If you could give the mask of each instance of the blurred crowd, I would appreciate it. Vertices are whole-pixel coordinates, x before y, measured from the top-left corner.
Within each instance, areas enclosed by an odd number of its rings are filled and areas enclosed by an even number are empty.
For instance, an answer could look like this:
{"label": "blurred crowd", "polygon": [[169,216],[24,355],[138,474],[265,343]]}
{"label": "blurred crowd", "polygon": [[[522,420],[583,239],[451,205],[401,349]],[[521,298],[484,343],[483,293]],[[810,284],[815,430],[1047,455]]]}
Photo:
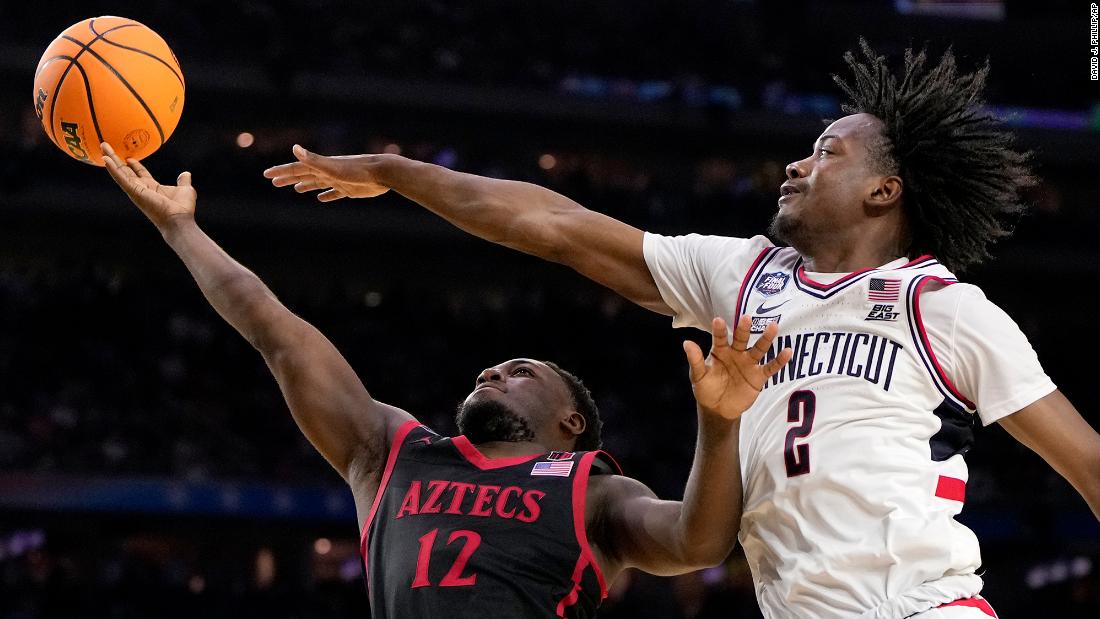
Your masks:
{"label": "blurred crowd", "polygon": [[[295,141],[325,153],[392,152],[473,173],[536,182],[648,231],[753,235],[767,229],[787,161],[807,155],[811,144],[725,133],[708,125],[684,135],[672,124],[608,126],[591,118],[557,122],[474,109],[408,109],[286,96],[291,80],[305,72],[379,76],[397,80],[591,94],[592,84],[643,98],[646,82],[663,82],[662,96],[697,107],[715,103],[701,94],[729,84],[740,107],[766,110],[786,92],[836,92],[828,79],[864,18],[885,41],[897,26],[889,3],[864,11],[853,2],[540,2],[411,0],[407,2],[147,0],[117,11],[155,26],[170,42],[204,40],[212,44],[176,49],[184,65],[232,76],[239,67],[259,67],[274,89],[239,93],[240,104],[218,89],[189,88],[184,121],[170,143],[145,163],[164,180],[191,169],[200,192],[200,220],[289,306],[335,341],[377,399],[401,406],[440,432],[454,432],[453,411],[483,367],[520,355],[553,360],[585,379],[602,411],[606,450],[662,497],[679,498],[694,450],[695,414],[679,342],[700,333],[671,331],[668,322],[560,269],[438,232],[433,218],[398,197],[322,206],[268,184],[259,171],[286,160]],[[0,472],[159,477],[195,481],[224,478],[337,486],[342,482],[300,434],[261,358],[211,310],[183,268],[98,169],[72,162],[45,138],[28,98],[32,65],[17,73],[28,91],[0,91],[0,96],[0,339]],[[270,615],[307,618],[367,615],[351,524],[203,522],[105,516],[91,525],[56,514],[0,514],[0,618]],[[1082,500],[1055,472],[998,428],[978,429],[963,520],[978,532],[989,569],[987,594],[1011,616],[1100,617],[1100,546],[1095,538],[1078,539],[1081,522],[1095,526]],[[1037,156],[1044,182],[1027,196],[1035,207],[989,265],[966,275],[1021,324],[1051,376],[1096,426],[1098,401],[1079,353],[1096,339],[1089,309],[1051,311],[1048,299],[1087,286],[1099,263],[1092,232],[1098,220],[1095,169],[1049,148]],[[670,580],[631,573],[613,590],[601,618],[758,617],[745,562],[736,554],[724,566]],[[1062,43],[1053,40],[1040,54],[1024,45],[996,51],[1008,66],[991,74],[990,99],[998,103],[1086,109],[1091,102],[1043,68]],[[41,48],[75,17],[65,3],[0,4],[0,50]],[[973,61],[997,33],[1012,32],[1024,3],[1010,3],[1007,27],[969,21],[959,49]],[[0,76],[17,72],[9,58],[0,58]],[[1034,20],[1036,39],[1056,22]],[[230,551],[218,544],[240,538]]]}
{"label": "blurred crowd", "polygon": [[[357,2],[350,0],[204,0],[182,4],[165,0],[111,4],[115,13],[145,22],[164,36],[185,63],[216,61],[235,66],[261,66],[275,85],[286,84],[302,71],[439,80],[470,85],[505,85],[547,90],[576,90],[578,80],[603,77],[618,94],[643,98],[659,95],[689,106],[720,104],[756,108],[772,104],[786,92],[833,93],[831,78],[843,50],[855,48],[859,34],[881,38],[880,52],[895,54],[912,42],[914,18],[898,12],[891,3],[794,0],[780,4],[756,1],[682,0],[582,2],[576,0],[517,3],[504,0]],[[952,41],[928,19],[923,25],[936,49],[954,43],[962,56],[979,63],[991,48],[1002,46],[1006,32],[1045,40],[1044,44],[999,50],[999,58],[1010,65],[995,70],[991,79],[992,99],[998,103],[1083,108],[1094,103],[1085,93],[1071,88],[1073,77],[1048,74],[1047,67],[1064,60],[1070,42],[1058,36],[1078,18],[1066,2],[1052,1],[1039,8],[1011,1],[1004,20],[958,20],[955,25],[967,34]],[[38,5],[7,3],[0,10],[0,40],[42,49],[63,27],[94,14],[76,13],[65,3]],[[715,86],[733,87],[738,94],[720,101],[707,101],[705,93]],[[1043,71],[1043,88],[1035,88],[1035,71]],[[844,28],[820,28],[822,22],[843,23]],[[659,81],[654,93],[638,85]],[[181,42],[203,41],[180,48]]]}

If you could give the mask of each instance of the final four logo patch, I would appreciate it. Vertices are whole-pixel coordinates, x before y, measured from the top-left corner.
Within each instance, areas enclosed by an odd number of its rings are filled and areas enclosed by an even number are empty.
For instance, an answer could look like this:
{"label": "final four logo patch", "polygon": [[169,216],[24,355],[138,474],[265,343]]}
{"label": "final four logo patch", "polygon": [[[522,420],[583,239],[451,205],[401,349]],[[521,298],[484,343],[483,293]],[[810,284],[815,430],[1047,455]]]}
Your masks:
{"label": "final four logo patch", "polygon": [[782,291],[790,280],[790,276],[782,272],[765,273],[759,280],[755,287],[757,291],[766,296],[770,296],[778,293]]}

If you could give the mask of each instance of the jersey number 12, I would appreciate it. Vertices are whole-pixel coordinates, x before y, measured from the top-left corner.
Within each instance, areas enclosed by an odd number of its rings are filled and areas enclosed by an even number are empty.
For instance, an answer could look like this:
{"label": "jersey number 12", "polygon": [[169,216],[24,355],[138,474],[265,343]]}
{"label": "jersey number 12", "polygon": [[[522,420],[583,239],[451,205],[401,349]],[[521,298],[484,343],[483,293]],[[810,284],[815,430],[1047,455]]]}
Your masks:
{"label": "jersey number 12", "polygon": [[[462,575],[468,561],[481,542],[481,537],[478,533],[468,530],[456,530],[451,533],[447,540],[447,545],[460,540],[464,541],[463,546],[451,567],[439,583],[439,587],[471,586],[476,583],[477,573]],[[437,527],[419,538],[419,550],[415,577],[410,588],[431,586],[428,573],[431,556],[439,530]]]}

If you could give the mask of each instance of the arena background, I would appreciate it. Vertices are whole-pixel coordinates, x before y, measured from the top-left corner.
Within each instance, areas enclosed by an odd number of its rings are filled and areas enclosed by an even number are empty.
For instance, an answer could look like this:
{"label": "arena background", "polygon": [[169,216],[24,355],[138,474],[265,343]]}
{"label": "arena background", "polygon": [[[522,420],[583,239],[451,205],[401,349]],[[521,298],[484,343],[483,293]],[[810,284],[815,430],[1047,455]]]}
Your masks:
{"label": "arena background", "polygon": [[[466,171],[540,183],[639,227],[662,233],[701,232],[746,235],[762,232],[773,213],[785,162],[804,157],[839,100],[828,75],[845,71],[840,55],[864,34],[881,53],[928,40],[937,52],[950,42],[967,68],[991,58],[988,100],[1035,153],[1043,183],[1029,194],[1036,208],[988,264],[965,275],[1018,320],[1056,382],[1094,426],[1100,425],[1093,290],[1100,268],[1094,231],[1100,220],[1100,89],[1088,77],[1088,2],[814,2],[404,0],[400,2],[224,0],[140,2],[4,2],[0,7],[0,552],[0,617],[369,617],[356,549],[356,530],[349,494],[296,429],[260,357],[207,306],[187,272],[101,169],[79,164],[57,150],[42,133],[30,100],[33,71],[45,46],[67,25],[104,13],[136,18],[163,34],[179,58],[189,87],[182,122],[169,143],[145,163],[163,181],[190,169],[200,194],[198,219],[217,241],[266,280],[287,304],[332,337],[379,399],[402,406],[442,432],[453,431],[452,411],[482,367],[516,355],[552,359],[586,378],[606,418],[606,448],[663,497],[679,498],[692,456],[695,414],[678,341],[700,333],[670,330],[667,319],[641,310],[564,269],[470,238],[397,196],[327,205],[269,185],[260,171],[286,160],[295,141],[321,153],[396,152]],[[1068,484],[998,427],[979,429],[963,521],[982,539],[987,596],[1006,617],[1100,617],[1100,525]],[[671,579],[632,574],[616,585],[601,617],[759,617],[746,564],[736,551],[723,567]]]}

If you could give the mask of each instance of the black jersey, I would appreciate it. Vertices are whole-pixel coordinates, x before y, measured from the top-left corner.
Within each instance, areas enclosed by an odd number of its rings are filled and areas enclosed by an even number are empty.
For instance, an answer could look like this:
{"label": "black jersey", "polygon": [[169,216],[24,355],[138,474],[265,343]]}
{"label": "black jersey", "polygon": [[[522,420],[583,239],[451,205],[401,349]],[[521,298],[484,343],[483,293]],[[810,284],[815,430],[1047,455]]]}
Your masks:
{"label": "black jersey", "polygon": [[361,551],[366,563],[368,588],[374,619],[478,618],[511,619],[547,617],[591,618],[608,591],[585,533],[585,501],[589,475],[620,470],[604,452],[557,452],[510,458],[487,459],[464,436],[441,437],[413,420],[403,425],[395,435],[377,495],[362,534]]}

